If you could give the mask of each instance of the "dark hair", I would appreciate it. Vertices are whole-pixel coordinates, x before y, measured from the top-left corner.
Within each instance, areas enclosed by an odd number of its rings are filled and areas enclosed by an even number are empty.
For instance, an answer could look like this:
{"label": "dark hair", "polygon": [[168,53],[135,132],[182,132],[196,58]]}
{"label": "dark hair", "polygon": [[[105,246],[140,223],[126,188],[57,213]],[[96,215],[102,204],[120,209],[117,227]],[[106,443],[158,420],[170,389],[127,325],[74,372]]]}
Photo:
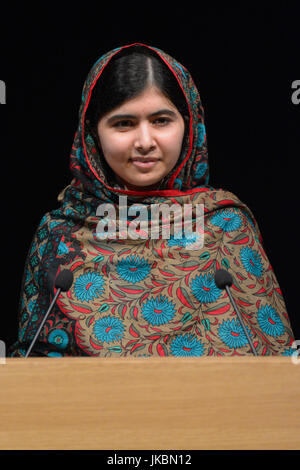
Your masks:
{"label": "dark hair", "polygon": [[109,62],[103,71],[93,90],[91,98],[86,115],[93,133],[95,133],[97,125],[102,116],[125,102],[141,93],[149,84],[152,84],[162,91],[167,98],[172,102],[184,118],[189,118],[188,108],[185,96],[179,85],[175,76],[164,62],[158,58],[157,54],[142,46],[134,46],[117,53]]}

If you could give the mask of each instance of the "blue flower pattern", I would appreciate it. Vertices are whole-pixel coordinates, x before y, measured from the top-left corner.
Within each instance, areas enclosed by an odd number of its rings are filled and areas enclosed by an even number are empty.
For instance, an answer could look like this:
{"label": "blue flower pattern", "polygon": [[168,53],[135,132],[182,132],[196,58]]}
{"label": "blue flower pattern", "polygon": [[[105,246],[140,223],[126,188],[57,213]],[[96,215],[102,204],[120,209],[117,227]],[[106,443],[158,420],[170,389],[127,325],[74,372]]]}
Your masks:
{"label": "blue flower pattern", "polygon": [[275,309],[270,305],[266,305],[260,307],[257,313],[258,322],[263,332],[273,337],[280,336],[284,334],[285,330],[284,326],[278,314]]}
{"label": "blue flower pattern", "polygon": [[258,277],[261,277],[263,272],[263,267],[260,254],[258,252],[248,246],[243,248],[240,251],[240,258],[243,265],[247,272],[254,275]]}
{"label": "blue flower pattern", "polygon": [[104,290],[104,281],[103,276],[97,272],[88,272],[83,274],[78,277],[75,283],[74,290],[75,295],[77,299],[83,302],[88,302],[96,298],[100,297]]}
{"label": "blue flower pattern", "polygon": [[191,289],[193,293],[198,300],[203,303],[208,303],[215,302],[221,295],[222,291],[217,287],[215,283],[213,274],[200,274],[195,277],[191,283]]}
{"label": "blue flower pattern", "polygon": [[190,245],[197,241],[199,238],[200,237],[196,234],[192,234],[187,236],[184,234],[183,235],[181,238],[173,235],[171,235],[167,242],[168,246],[180,246],[185,247]]}
{"label": "blue flower pattern", "polygon": [[[231,319],[225,320],[219,324],[220,325],[218,329],[219,335],[223,342],[230,348],[234,348],[234,349],[242,347],[248,345],[248,340],[239,320],[235,318]],[[246,326],[246,329],[250,337],[251,336],[251,332],[248,326]]]}
{"label": "blue flower pattern", "polygon": [[231,210],[225,210],[221,212],[217,212],[211,219],[211,223],[216,226],[217,226],[225,232],[231,232],[237,230],[241,227],[242,223],[242,220],[240,216],[235,212]]}
{"label": "blue flower pattern", "polygon": [[150,324],[155,325],[162,325],[171,321],[174,317],[176,311],[175,307],[172,302],[168,300],[166,296],[160,296],[157,298],[153,298],[148,300],[143,304],[142,309],[142,315]]}
{"label": "blue flower pattern", "polygon": [[186,357],[193,356],[202,356],[204,353],[204,347],[200,339],[197,339],[197,337],[190,334],[186,334],[178,336],[171,342],[170,347],[172,355],[177,356],[182,356]]}
{"label": "blue flower pattern", "polygon": [[98,341],[109,343],[107,344],[113,343],[119,340],[123,337],[124,333],[125,327],[122,321],[118,318],[111,316],[106,316],[95,321],[93,332]]}
{"label": "blue flower pattern", "polygon": [[141,281],[146,278],[149,274],[151,270],[151,264],[146,260],[137,256],[137,258],[133,255],[126,258],[127,259],[123,259],[117,263],[116,269],[119,276],[130,283],[134,284]]}
{"label": "blue flower pattern", "polygon": [[55,346],[60,349],[65,349],[69,343],[69,339],[68,335],[66,331],[62,329],[56,329],[52,331],[51,331],[48,337],[48,341]]}

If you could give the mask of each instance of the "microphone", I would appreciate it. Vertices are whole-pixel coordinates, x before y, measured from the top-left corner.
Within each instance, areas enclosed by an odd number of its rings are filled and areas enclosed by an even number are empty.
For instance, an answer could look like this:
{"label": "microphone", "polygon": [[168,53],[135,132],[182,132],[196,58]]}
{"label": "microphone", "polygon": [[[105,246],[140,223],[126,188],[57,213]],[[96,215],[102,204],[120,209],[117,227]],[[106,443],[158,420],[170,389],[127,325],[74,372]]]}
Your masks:
{"label": "microphone", "polygon": [[233,283],[233,279],[231,275],[228,271],[223,269],[220,269],[216,271],[215,276],[215,282],[218,288],[223,290],[224,289],[225,289],[228,295],[232,305],[239,319],[252,351],[254,355],[254,356],[258,356],[257,352],[255,349],[250,337],[248,333],[242,317],[234,300],[232,296],[229,288],[232,284]]}
{"label": "microphone", "polygon": [[67,269],[60,272],[57,277],[55,281],[55,288],[57,288],[57,291],[44,317],[42,322],[35,335],[26,353],[25,357],[26,359],[29,355],[43,326],[48,316],[52,310],[57,299],[61,291],[65,292],[69,290],[73,282],[73,272]]}

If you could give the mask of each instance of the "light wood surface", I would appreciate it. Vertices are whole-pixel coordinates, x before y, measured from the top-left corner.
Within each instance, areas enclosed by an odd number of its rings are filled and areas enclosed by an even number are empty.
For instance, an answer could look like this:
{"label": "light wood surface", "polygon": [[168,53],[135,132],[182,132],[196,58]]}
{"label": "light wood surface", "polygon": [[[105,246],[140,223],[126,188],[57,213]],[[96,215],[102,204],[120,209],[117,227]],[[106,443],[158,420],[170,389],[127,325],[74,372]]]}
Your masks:
{"label": "light wood surface", "polygon": [[198,449],[300,449],[300,364],[293,364],[290,357],[176,358],[129,358],[31,358],[25,359],[7,358],[6,363],[0,365],[0,449],[127,449],[161,450]]}

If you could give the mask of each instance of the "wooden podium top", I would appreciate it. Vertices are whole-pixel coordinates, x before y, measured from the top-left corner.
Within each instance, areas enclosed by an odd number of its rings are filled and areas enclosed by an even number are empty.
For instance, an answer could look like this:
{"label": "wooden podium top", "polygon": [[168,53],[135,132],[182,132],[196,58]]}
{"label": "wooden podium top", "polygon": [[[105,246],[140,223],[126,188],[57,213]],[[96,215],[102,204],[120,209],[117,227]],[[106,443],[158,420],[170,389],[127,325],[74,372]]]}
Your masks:
{"label": "wooden podium top", "polygon": [[202,449],[300,449],[300,364],[293,363],[291,357],[173,358],[75,358],[7,358],[5,364],[0,364],[0,449],[103,449],[112,450],[153,449],[157,450]]}

